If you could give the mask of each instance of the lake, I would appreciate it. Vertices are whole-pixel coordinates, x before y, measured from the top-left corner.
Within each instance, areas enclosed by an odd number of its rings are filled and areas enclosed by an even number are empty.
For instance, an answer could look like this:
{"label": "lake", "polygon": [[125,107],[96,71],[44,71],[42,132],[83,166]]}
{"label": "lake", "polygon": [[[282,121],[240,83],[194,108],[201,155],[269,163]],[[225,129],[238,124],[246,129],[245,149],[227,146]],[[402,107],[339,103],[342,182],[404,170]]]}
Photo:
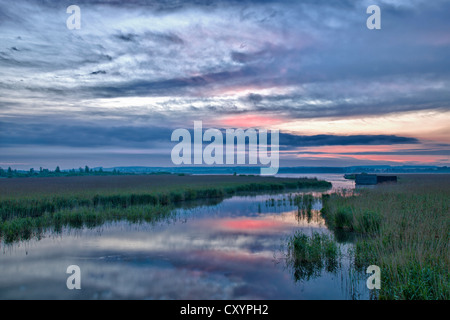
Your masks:
{"label": "lake", "polygon": [[[228,198],[218,203],[212,202],[193,204],[188,207],[176,209],[173,213],[154,223],[111,222],[95,228],[65,229],[60,233],[46,232],[42,238],[2,245],[0,260],[0,299],[370,299],[370,293],[366,286],[364,276],[351,274],[350,262],[345,253],[353,246],[350,239],[338,243],[344,254],[337,269],[330,270],[321,265],[314,266],[314,272],[300,278],[286,258],[286,243],[295,232],[331,234],[319,212],[321,205],[319,197],[313,203],[312,210],[307,214],[299,214],[298,208],[289,201],[289,194],[257,194]],[[333,189],[341,188],[354,189],[354,182],[343,179],[342,175],[324,174],[308,175],[281,175],[295,177],[313,176],[333,183]],[[69,290],[65,284],[69,275],[66,271],[69,265],[78,265],[81,271],[81,290]],[[321,192],[310,190],[305,192],[318,196]]]}

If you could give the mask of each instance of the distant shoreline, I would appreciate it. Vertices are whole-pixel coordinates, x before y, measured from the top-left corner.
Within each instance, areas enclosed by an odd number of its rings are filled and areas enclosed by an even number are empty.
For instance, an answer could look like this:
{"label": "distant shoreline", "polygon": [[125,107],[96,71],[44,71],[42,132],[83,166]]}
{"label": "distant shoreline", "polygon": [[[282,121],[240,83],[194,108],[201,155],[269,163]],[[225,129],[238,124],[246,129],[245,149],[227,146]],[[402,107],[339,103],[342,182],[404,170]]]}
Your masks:
{"label": "distant shoreline", "polygon": [[[99,167],[91,168],[86,166],[75,169],[61,169],[58,167],[53,170],[45,168],[41,168],[38,170],[31,168],[28,171],[9,168],[5,169],[0,167],[0,178],[48,177],[67,176],[100,176],[123,175],[161,175],[165,174],[170,175],[254,175],[259,176],[261,167],[240,166],[236,167],[227,167],[223,166],[217,167],[146,167],[136,166],[107,168]],[[383,174],[433,174],[450,173],[450,167],[446,166],[351,166],[347,167],[280,167],[276,175],[289,174],[355,174],[360,173]]]}

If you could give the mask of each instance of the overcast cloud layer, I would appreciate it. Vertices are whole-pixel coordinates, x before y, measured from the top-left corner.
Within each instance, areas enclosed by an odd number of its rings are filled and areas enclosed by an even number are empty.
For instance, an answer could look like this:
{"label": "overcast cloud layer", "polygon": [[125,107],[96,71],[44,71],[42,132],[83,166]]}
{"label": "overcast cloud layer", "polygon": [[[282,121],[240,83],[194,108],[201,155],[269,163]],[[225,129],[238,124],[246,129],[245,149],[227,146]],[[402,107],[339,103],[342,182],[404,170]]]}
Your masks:
{"label": "overcast cloud layer", "polygon": [[[170,165],[170,133],[176,128],[193,129],[193,120],[202,120],[205,127],[260,127],[281,129],[284,157],[301,165],[377,163],[449,164],[450,74],[450,44],[449,1],[184,1],[6,1],[0,0],[0,166],[28,167],[61,165],[68,168],[86,165]],[[380,5],[382,15],[382,30],[368,30],[366,8],[372,4]],[[68,30],[66,8],[73,3],[81,7],[81,30]],[[382,151],[372,149],[347,152],[345,146],[389,146]],[[341,151],[311,150],[306,147],[343,146]],[[390,158],[392,154],[408,156]]]}

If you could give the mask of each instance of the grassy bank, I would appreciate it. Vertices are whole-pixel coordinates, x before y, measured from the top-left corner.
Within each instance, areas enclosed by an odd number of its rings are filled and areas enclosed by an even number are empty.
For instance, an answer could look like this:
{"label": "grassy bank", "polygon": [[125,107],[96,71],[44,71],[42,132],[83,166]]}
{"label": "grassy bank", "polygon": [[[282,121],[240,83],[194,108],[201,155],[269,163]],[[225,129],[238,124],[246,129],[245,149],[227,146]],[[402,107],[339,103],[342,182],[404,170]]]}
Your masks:
{"label": "grassy bank", "polygon": [[126,219],[132,221],[152,219],[161,214],[169,212],[174,205],[184,201],[227,197],[239,192],[270,191],[280,191],[286,189],[309,188],[328,188],[332,186],[328,182],[304,178],[298,179],[251,176],[200,176],[146,175],[140,176],[71,177],[43,178],[5,179],[0,181],[0,235],[6,242],[38,236],[42,230],[52,227],[58,229],[64,226],[84,226],[97,225],[109,220]]}
{"label": "grassy bank", "polygon": [[329,227],[336,230],[340,229],[354,231],[361,234],[355,245],[354,259],[355,267],[362,270],[370,265],[378,265],[381,269],[382,286],[379,295],[379,299],[450,299],[449,261],[450,257],[449,247],[450,225],[450,175],[405,175],[400,177],[398,185],[380,185],[372,189],[359,189],[355,195],[340,193],[324,196],[322,213]]}

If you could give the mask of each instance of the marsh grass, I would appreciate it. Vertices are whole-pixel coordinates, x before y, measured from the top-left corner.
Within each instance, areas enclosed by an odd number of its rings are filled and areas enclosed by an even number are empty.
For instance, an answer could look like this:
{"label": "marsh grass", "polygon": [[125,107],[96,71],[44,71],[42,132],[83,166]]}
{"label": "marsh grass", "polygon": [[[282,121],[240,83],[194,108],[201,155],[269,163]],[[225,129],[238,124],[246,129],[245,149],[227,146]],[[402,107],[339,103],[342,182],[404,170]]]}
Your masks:
{"label": "marsh grass", "polygon": [[[266,177],[194,176],[169,176],[82,177],[9,179],[11,186],[1,181],[0,189],[5,191],[0,198],[0,239],[9,242],[41,236],[43,230],[52,227],[59,229],[63,226],[78,228],[100,225],[106,221],[118,219],[125,219],[132,222],[150,220],[162,213],[166,213],[177,204],[202,199],[222,199],[237,193],[261,191],[279,191],[287,189],[318,187],[331,187],[330,183],[313,179],[297,179]],[[119,184],[123,178],[123,185]],[[108,182],[115,185],[108,186]]]}
{"label": "marsh grass", "polygon": [[352,195],[337,193],[324,196],[322,214],[329,228],[336,230],[342,229],[355,231],[360,235],[355,245],[354,256],[354,267],[362,271],[369,265],[378,265],[381,269],[382,284],[378,297],[382,299],[450,299],[449,269],[450,199],[450,175],[406,175],[401,177],[397,185],[382,185],[372,189],[363,189]]}
{"label": "marsh grass", "polygon": [[334,239],[330,235],[314,232],[311,237],[299,231],[288,239],[286,260],[289,267],[292,268],[295,281],[306,281],[319,276],[325,270],[328,272],[334,272],[339,268],[341,254],[339,247]]}
{"label": "marsh grass", "polygon": [[269,198],[265,202],[266,207],[279,207],[288,205],[297,207],[301,211],[311,211],[314,203],[317,201],[320,201],[320,199],[309,193],[294,194],[290,193],[287,196],[280,199]]}
{"label": "marsh grass", "polygon": [[17,218],[5,221],[0,226],[0,231],[5,243],[10,243],[20,240],[29,240],[33,238],[39,239],[45,231],[50,230],[57,233],[61,232],[63,228],[68,227],[75,229],[85,228],[93,228],[101,225],[107,222],[123,221],[124,220],[133,223],[143,223],[141,222],[153,223],[167,217],[173,213],[172,207],[168,206],[154,205],[142,205],[125,208],[102,207],[88,208],[88,207],[72,209],[65,209],[51,213],[48,212],[38,217],[27,217]]}

